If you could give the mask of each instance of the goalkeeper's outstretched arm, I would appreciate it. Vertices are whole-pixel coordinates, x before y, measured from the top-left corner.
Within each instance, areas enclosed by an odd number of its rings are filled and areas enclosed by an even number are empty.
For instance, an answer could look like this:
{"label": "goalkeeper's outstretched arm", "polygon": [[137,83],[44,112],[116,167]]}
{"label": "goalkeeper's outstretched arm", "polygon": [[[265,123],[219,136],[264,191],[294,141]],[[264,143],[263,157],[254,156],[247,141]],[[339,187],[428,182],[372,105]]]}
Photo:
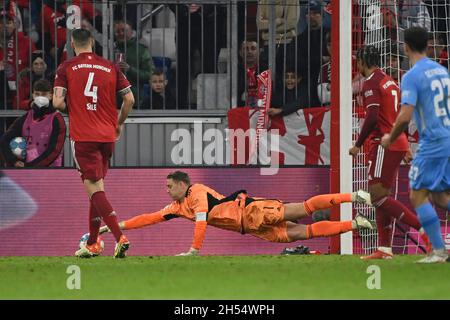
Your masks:
{"label": "goalkeeper's outstretched arm", "polygon": [[189,251],[178,254],[177,256],[186,256],[197,255],[203,243],[204,238],[205,236],[207,224],[207,216],[205,212],[199,212],[201,213],[196,213],[196,219],[194,231],[194,238],[191,247]]}
{"label": "goalkeeper's outstretched arm", "polygon": [[[159,212],[155,213],[148,213],[139,215],[127,220],[119,222],[119,228],[122,230],[135,229],[144,227],[150,225],[169,220],[171,217],[166,218],[164,215]],[[99,235],[110,231],[106,225],[100,228]]]}

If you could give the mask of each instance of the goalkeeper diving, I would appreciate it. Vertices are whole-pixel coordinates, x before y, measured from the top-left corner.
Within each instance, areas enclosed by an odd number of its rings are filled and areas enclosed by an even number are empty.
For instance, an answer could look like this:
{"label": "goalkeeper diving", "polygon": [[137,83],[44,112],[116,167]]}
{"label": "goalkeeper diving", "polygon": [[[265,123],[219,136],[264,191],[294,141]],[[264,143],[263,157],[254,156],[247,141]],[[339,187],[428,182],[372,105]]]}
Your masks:
{"label": "goalkeeper diving", "polygon": [[[174,201],[159,211],[151,213],[145,213],[119,223],[119,227],[124,230],[140,228],[180,217],[191,220],[195,223],[193,241],[189,250],[179,256],[197,255],[202,246],[206,231],[207,225],[244,234],[249,234],[268,241],[286,243],[318,237],[329,237],[360,228],[374,229],[374,223],[363,216],[357,214],[354,220],[344,221],[322,221],[306,225],[294,222],[310,215],[314,212],[347,202],[355,202],[371,205],[370,196],[367,192],[360,190],[356,192],[344,194],[329,194],[315,196],[301,203],[285,203],[276,199],[271,199],[250,197],[245,190],[238,191],[226,197],[214,190],[202,184],[192,184],[187,173],[179,171],[175,171],[167,176],[167,191]],[[110,231],[106,225],[100,228],[100,234]]]}

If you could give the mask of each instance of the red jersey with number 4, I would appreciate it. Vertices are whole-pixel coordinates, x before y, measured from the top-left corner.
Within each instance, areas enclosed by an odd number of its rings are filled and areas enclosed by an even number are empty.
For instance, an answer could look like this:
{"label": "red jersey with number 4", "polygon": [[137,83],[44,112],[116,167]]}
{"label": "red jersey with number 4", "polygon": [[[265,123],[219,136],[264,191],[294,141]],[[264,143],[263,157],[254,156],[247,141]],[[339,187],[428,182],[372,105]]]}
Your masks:
{"label": "red jersey with number 4", "polygon": [[62,87],[67,89],[66,100],[69,113],[70,129],[70,136],[72,140],[80,142],[114,142],[116,138],[116,128],[118,124],[118,116],[116,104],[116,93],[130,87],[130,84],[126,78],[117,66],[111,62],[93,53],[83,53],[66,61],[59,66],[55,78],[54,87]]}
{"label": "red jersey with number 4", "polygon": [[[394,80],[380,69],[376,69],[365,81],[363,85],[363,100],[365,108],[378,108],[379,110],[376,128],[372,132],[370,138],[370,148],[372,148],[380,143],[381,137],[385,134],[390,132],[400,111],[400,89]],[[402,133],[388,149],[392,151],[407,151],[409,147],[408,141],[405,133]]]}

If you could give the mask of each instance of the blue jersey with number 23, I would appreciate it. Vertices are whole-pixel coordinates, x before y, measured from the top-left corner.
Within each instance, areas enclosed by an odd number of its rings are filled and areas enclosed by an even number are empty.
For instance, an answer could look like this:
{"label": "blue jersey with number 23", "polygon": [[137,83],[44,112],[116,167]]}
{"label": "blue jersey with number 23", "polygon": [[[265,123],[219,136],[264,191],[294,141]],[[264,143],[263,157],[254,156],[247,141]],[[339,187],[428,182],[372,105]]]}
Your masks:
{"label": "blue jersey with number 23", "polygon": [[401,105],[407,104],[414,107],[414,118],[419,134],[419,147],[417,153],[418,156],[430,158],[445,157],[450,157],[450,79],[448,70],[439,64],[427,58],[423,58],[416,63],[403,77],[401,85]]}

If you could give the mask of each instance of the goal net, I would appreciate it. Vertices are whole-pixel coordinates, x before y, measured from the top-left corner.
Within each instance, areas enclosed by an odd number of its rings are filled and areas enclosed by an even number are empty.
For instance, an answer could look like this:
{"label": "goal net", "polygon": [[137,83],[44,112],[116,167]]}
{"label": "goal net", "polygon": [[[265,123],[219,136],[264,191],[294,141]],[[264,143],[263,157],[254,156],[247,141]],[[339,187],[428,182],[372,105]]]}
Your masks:
{"label": "goal net", "polygon": [[[429,57],[437,61],[448,68],[448,46],[450,42],[450,11],[450,0],[423,1],[371,0],[353,0],[352,11],[352,88],[353,92],[352,105],[352,138],[354,144],[364,120],[364,113],[360,93],[363,79],[360,78],[356,69],[355,55],[358,48],[364,45],[375,45],[381,53],[382,59],[382,69],[400,84],[402,75],[409,69],[409,63],[403,52],[403,33],[406,28],[413,26],[419,26],[427,28],[430,32],[428,52]],[[394,221],[392,235],[394,253],[423,253],[422,244],[418,232],[401,223]],[[363,189],[368,191],[367,170],[367,145],[365,145],[352,164],[353,190]],[[377,247],[377,231],[366,230],[353,235],[353,254],[371,254]],[[392,196],[409,206],[409,188],[407,175],[408,165],[403,165],[397,178],[396,184],[392,190]],[[450,248],[450,240],[448,220],[448,212],[439,211],[443,233],[449,250]],[[354,205],[354,212],[358,211],[371,219],[375,220],[375,209],[362,205]],[[413,123],[408,131],[413,154],[417,146],[417,134]]]}

